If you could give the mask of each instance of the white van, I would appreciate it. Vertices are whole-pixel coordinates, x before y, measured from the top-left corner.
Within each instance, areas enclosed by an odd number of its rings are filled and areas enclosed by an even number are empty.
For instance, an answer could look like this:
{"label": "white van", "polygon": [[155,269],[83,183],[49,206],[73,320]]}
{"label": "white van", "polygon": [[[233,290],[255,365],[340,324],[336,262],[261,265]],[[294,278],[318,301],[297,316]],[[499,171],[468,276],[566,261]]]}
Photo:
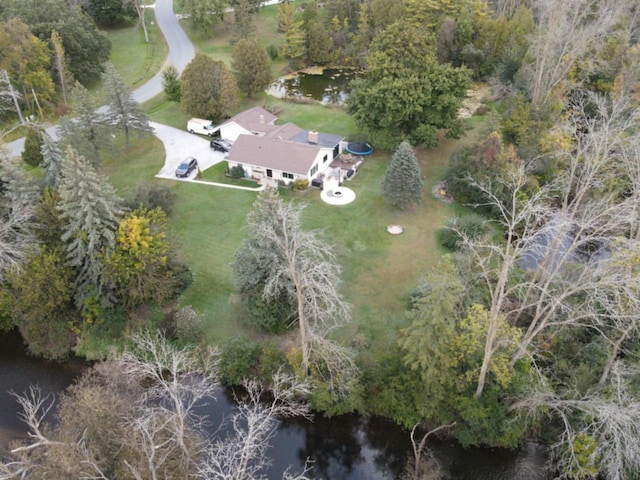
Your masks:
{"label": "white van", "polygon": [[198,118],[193,118],[188,121],[187,125],[187,129],[189,133],[196,133],[204,135],[213,136],[215,132],[220,129],[214,125],[214,123],[209,120],[202,119]]}

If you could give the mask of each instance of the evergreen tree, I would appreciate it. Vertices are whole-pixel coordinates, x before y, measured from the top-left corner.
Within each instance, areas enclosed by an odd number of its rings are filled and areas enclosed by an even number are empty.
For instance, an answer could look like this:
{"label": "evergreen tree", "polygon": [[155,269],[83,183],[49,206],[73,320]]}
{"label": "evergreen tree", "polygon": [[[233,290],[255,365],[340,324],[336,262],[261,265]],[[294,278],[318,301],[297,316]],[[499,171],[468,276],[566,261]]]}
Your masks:
{"label": "evergreen tree", "polygon": [[179,73],[177,69],[173,65],[169,65],[162,73],[162,83],[164,92],[166,97],[169,101],[178,102],[180,101],[181,94],[180,89]]}
{"label": "evergreen tree", "polygon": [[309,25],[306,34],[306,45],[307,55],[309,62],[315,65],[326,65],[331,63],[335,57],[333,40],[326,29],[319,22],[314,20]]}
{"label": "evergreen tree", "polygon": [[236,0],[234,8],[234,18],[235,22],[234,31],[234,39],[238,40],[250,38],[255,28],[254,19],[255,10],[254,9],[248,0]]}
{"label": "evergreen tree", "polygon": [[123,80],[113,65],[109,63],[106,68],[105,79],[105,86],[107,93],[108,108],[107,119],[111,124],[120,126],[125,135],[125,148],[129,147],[130,132],[134,132],[141,136],[151,134],[153,130],[149,123],[149,120],[142,110],[140,106],[134,99],[130,88]]}
{"label": "evergreen tree", "polygon": [[29,128],[25,139],[24,150],[22,153],[22,160],[30,166],[37,167],[42,164],[43,158],[41,151],[42,139],[42,130],[38,128]]}
{"label": "evergreen tree", "polygon": [[294,18],[294,4],[290,1],[283,1],[278,4],[278,10],[277,14],[278,18],[278,26],[277,31],[280,33],[286,33],[287,29]]}
{"label": "evergreen tree", "polygon": [[266,88],[271,83],[271,74],[267,56],[265,51],[259,43],[252,39],[243,39],[238,42],[235,47],[233,53],[233,67],[235,71],[236,78],[239,89],[244,92],[250,97],[255,93]]}
{"label": "evergreen tree", "polygon": [[62,168],[62,163],[64,162],[64,158],[63,154],[55,140],[45,132],[42,132],[42,143],[41,148],[42,162],[41,164],[45,174],[45,181],[47,185],[56,189],[60,180]]}
{"label": "evergreen tree", "polygon": [[285,35],[285,42],[281,51],[282,56],[286,58],[293,69],[298,68],[302,65],[302,61],[305,54],[305,36],[302,30],[302,22],[295,20],[293,8],[290,10],[283,10],[281,18],[279,15],[279,26],[281,20]]}
{"label": "evergreen tree", "polygon": [[392,158],[391,162],[388,167],[383,181],[382,188],[385,201],[390,205],[402,209],[406,209],[409,205],[421,202],[423,195],[423,187],[424,183],[421,177],[420,169],[413,149],[409,143],[404,140],[398,147]]}
{"label": "evergreen tree", "polygon": [[113,127],[106,118],[105,114],[98,110],[97,102],[91,95],[80,83],[77,82],[71,93],[75,114],[74,118],[63,117],[59,125],[59,130],[61,141],[61,148],[65,149],[70,146],[81,156],[91,163],[94,167],[98,167],[101,159],[101,151],[113,152]]}
{"label": "evergreen tree", "polygon": [[62,219],[66,222],[62,239],[66,244],[67,260],[68,265],[76,269],[75,292],[74,298],[77,308],[84,308],[89,300],[93,299],[108,305],[111,300],[108,289],[102,277],[102,257],[109,253],[115,245],[115,235],[122,212],[121,201],[105,177],[98,174],[89,162],[71,148],[68,148],[62,172],[63,174],[60,185],[60,210]]}

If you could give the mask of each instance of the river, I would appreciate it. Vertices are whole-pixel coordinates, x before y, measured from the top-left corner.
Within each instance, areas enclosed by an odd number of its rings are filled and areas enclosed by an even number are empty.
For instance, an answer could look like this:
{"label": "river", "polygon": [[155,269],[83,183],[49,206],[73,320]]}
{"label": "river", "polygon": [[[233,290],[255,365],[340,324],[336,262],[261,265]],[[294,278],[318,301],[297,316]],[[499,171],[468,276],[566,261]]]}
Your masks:
{"label": "river", "polygon": [[[365,418],[354,414],[331,418],[316,415],[313,420],[289,419],[281,422],[268,453],[273,462],[267,474],[269,479],[280,479],[282,472],[290,466],[296,471],[300,471],[306,459],[313,461],[312,476],[328,480],[389,480],[398,478],[411,454],[411,446],[408,433],[389,421],[377,417]],[[13,332],[0,336],[0,452],[5,451],[10,440],[26,436],[24,426],[18,418],[18,406],[9,391],[22,393],[31,385],[37,385],[45,392],[60,393],[87,367],[79,358],[63,363],[49,362],[27,356],[19,335]],[[531,441],[518,451],[499,449],[475,448],[464,449],[452,441],[432,441],[429,445],[450,480],[536,480],[544,478],[545,448]],[[206,411],[214,427],[235,408],[231,389],[221,389],[216,401],[209,404]]]}

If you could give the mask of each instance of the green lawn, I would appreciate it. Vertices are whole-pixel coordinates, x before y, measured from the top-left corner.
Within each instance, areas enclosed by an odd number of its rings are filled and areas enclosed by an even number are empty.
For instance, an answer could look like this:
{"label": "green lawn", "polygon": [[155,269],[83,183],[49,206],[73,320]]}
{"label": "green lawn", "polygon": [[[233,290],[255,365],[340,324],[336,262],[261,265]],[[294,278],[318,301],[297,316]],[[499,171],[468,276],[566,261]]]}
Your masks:
{"label": "green lawn", "polygon": [[[451,153],[474,139],[482,120],[468,122],[475,128],[460,140],[444,139],[438,148],[417,150],[425,182],[425,197],[421,206],[402,212],[390,208],[383,202],[380,185],[391,155],[377,152],[367,158],[355,178],[345,185],[356,192],[356,200],[347,206],[331,206],[321,202],[319,190],[311,189],[304,192],[281,190],[282,198],[307,204],[303,217],[305,228],[323,230],[328,242],[333,246],[342,268],[342,291],[346,299],[353,304],[353,325],[350,334],[362,333],[369,341],[372,349],[381,348],[395,339],[397,328],[403,325],[408,294],[425,271],[436,264],[443,252],[436,239],[437,230],[461,208],[442,203],[430,195],[431,188],[442,178]],[[207,339],[216,343],[235,335],[258,335],[243,322],[246,315],[234,291],[232,274],[229,265],[244,236],[242,228],[257,194],[253,192],[163,180],[175,190],[177,198],[171,225],[183,256],[194,272],[194,282],[179,299],[180,305],[192,305],[207,316]],[[264,104],[280,108],[278,123],[293,122],[304,128],[353,137],[360,135],[353,121],[343,109],[315,104],[294,104],[261,94],[252,99],[243,99],[238,111]],[[139,181],[161,182],[153,177],[163,163],[162,145],[155,139],[137,146],[120,160],[105,164],[105,169],[122,195],[131,194]],[[145,104],[145,109],[153,120],[184,129],[188,118],[179,111],[177,104],[165,101],[160,95]],[[229,33],[223,29],[211,40],[190,34],[198,49],[218,58],[229,60]],[[277,6],[261,9],[259,27],[262,32],[261,42],[264,46],[278,38],[275,28]],[[204,172],[204,178],[211,181],[224,181],[224,164]],[[405,228],[403,235],[391,236],[385,231],[389,223],[400,224]]]}
{"label": "green lawn", "polygon": [[[390,155],[376,152],[366,159],[354,180],[344,185],[356,191],[356,200],[347,206],[331,206],[321,202],[319,190],[312,189],[302,192],[281,189],[282,198],[307,204],[303,217],[305,228],[323,230],[328,242],[333,245],[342,268],[343,294],[353,305],[354,324],[351,334],[362,333],[372,342],[372,349],[394,339],[398,327],[404,324],[404,311],[408,293],[427,269],[436,264],[443,251],[436,242],[436,231],[454,211],[453,207],[431,198],[430,189],[442,176],[450,153],[474,137],[474,130],[463,141],[445,140],[437,149],[421,149],[417,151],[426,182],[424,203],[404,213],[390,208],[382,200],[380,186]],[[125,154],[105,162],[104,169],[122,197],[133,194],[137,185],[143,182],[161,182],[172,187],[178,196],[170,224],[183,256],[195,274],[195,281],[179,299],[180,305],[192,305],[207,316],[208,339],[217,342],[236,335],[258,335],[246,326],[243,320],[245,314],[234,293],[233,280],[229,265],[244,236],[242,228],[257,193],[153,178],[163,163],[163,147],[157,139],[149,139],[138,144]],[[405,229],[404,234],[395,237],[386,233],[386,225],[399,222]],[[224,168],[223,164],[211,170],[211,180],[218,181]],[[299,118],[292,113],[292,119]]]}

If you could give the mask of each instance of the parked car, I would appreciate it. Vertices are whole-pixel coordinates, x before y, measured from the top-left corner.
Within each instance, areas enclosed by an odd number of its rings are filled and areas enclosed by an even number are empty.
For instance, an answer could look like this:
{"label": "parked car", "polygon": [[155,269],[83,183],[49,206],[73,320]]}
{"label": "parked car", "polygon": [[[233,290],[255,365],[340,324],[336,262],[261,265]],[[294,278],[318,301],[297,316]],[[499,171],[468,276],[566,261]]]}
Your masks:
{"label": "parked car", "polygon": [[210,147],[212,150],[219,151],[225,153],[227,153],[230,149],[230,145],[226,142],[222,140],[211,140],[210,143]]}
{"label": "parked car", "polygon": [[192,171],[198,168],[198,163],[196,159],[192,157],[189,157],[179,165],[175,172],[176,177],[188,177]]}

